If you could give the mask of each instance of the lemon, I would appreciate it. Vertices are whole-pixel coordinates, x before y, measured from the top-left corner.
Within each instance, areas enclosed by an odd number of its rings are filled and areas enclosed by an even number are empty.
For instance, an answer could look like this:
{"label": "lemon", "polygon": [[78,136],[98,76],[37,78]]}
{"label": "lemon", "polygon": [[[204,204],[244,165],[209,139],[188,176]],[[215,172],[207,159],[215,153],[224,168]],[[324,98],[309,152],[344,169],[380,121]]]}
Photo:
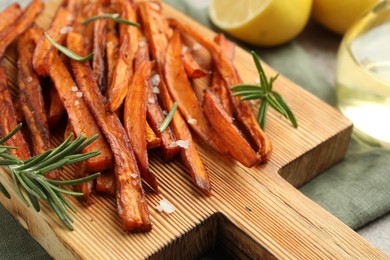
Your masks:
{"label": "lemon", "polygon": [[316,20],[325,27],[336,33],[340,34],[344,34],[349,27],[366,11],[367,11],[376,4],[379,0],[313,0],[313,5],[312,14],[315,19]]}
{"label": "lemon", "polygon": [[221,0],[211,0],[209,8],[209,15],[211,20],[217,27],[240,40],[254,45],[265,46],[273,46],[282,44],[291,40],[299,34],[303,29],[307,22],[311,12],[312,0]]}

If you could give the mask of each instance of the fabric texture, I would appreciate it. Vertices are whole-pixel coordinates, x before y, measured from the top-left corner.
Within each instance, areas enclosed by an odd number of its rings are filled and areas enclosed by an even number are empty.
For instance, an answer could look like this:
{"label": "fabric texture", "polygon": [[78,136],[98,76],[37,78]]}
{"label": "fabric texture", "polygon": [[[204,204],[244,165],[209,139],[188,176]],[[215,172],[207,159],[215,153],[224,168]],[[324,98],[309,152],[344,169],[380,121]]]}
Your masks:
{"label": "fabric texture", "polygon": [[[345,159],[301,188],[302,192],[352,228],[356,229],[388,212],[390,208],[390,151],[377,147],[369,147],[354,137],[351,142]],[[262,59],[272,67],[288,78],[330,104],[335,105],[335,94],[331,84],[325,79],[322,73],[313,62],[310,57],[299,44],[293,42],[280,48],[272,49],[256,49]],[[0,223],[1,227],[0,238],[0,259],[45,259],[49,257],[42,247],[31,238],[8,212],[0,204]],[[212,27],[208,19],[207,10],[208,0],[197,1],[185,0],[167,0],[167,2],[207,26]],[[249,46],[240,45],[245,48]]]}

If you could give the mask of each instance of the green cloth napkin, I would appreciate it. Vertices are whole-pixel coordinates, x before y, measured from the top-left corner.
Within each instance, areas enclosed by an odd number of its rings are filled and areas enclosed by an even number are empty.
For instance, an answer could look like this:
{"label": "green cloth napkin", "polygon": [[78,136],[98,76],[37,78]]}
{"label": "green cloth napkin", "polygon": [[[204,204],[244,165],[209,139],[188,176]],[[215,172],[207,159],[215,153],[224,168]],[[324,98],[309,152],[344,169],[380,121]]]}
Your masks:
{"label": "green cloth napkin", "polygon": [[[382,148],[368,146],[353,138],[346,156],[344,160],[301,188],[302,192],[351,227],[356,229],[390,211],[390,151]],[[335,105],[335,94],[331,84],[325,79],[322,73],[313,62],[311,58],[299,44],[292,42],[292,43],[277,49],[260,49],[256,50],[269,65],[288,78],[330,104]],[[0,238],[0,259],[45,259],[50,258],[41,246],[36,243],[8,212],[0,204],[0,223],[1,227]],[[212,27],[207,16],[207,0],[192,1],[188,0],[167,0],[165,1],[207,26]]]}

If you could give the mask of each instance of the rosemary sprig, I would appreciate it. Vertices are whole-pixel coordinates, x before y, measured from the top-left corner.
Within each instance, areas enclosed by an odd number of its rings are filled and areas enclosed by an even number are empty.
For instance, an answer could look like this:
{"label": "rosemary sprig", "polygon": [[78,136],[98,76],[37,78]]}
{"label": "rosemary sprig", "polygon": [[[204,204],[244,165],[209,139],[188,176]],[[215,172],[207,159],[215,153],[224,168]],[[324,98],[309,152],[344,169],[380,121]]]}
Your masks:
{"label": "rosemary sprig", "polygon": [[260,85],[252,84],[243,84],[232,86],[231,90],[236,92],[232,96],[241,96],[240,100],[252,100],[257,99],[261,100],[261,103],[258,114],[258,121],[260,125],[263,130],[265,129],[266,121],[266,113],[268,105],[272,107],[278,112],[291,121],[292,125],[296,128],[298,127],[297,121],[293,113],[286,102],[280,94],[272,89],[273,88],[273,84],[279,75],[278,73],[275,77],[271,77],[269,81],[267,79],[259,58],[253,50],[251,53],[257,69],[260,79]]}
{"label": "rosemary sprig", "polygon": [[[101,153],[99,151],[82,154],[77,153],[99,137],[96,135],[88,139],[82,136],[77,137],[74,141],[71,141],[72,135],[67,138],[62,144],[39,155],[23,160],[13,157],[9,151],[13,147],[2,145],[5,141],[12,137],[21,126],[20,123],[12,132],[0,140],[0,163],[12,177],[15,189],[19,196],[28,208],[31,204],[36,211],[40,211],[39,199],[46,202],[68,229],[73,230],[72,222],[72,218],[67,208],[74,212],[76,211],[64,196],[64,194],[75,196],[81,196],[84,194],[62,188],[61,186],[74,185],[81,184],[94,179],[100,175],[100,173],[96,173],[84,178],[72,180],[55,180],[47,179],[44,174],[53,170],[88,159]],[[10,194],[0,182],[0,190],[6,197],[11,198]],[[27,200],[24,194],[27,194]]]}
{"label": "rosemary sprig", "polygon": [[82,24],[86,25],[87,24],[93,21],[100,19],[111,19],[116,22],[139,27],[140,25],[139,23],[133,22],[119,17],[121,16],[117,13],[113,13],[111,14],[102,14],[90,17],[83,21]]}
{"label": "rosemary sprig", "polygon": [[175,111],[176,113],[177,106],[177,102],[175,102],[172,106],[170,111],[167,115],[160,127],[158,129],[160,133],[164,131],[168,126],[173,118]]}
{"label": "rosemary sprig", "polygon": [[92,52],[86,56],[84,57],[80,56],[67,48],[58,43],[51,38],[47,32],[45,32],[45,36],[52,45],[68,57],[74,60],[82,62],[85,61],[92,59],[93,55],[94,57],[94,52]]}

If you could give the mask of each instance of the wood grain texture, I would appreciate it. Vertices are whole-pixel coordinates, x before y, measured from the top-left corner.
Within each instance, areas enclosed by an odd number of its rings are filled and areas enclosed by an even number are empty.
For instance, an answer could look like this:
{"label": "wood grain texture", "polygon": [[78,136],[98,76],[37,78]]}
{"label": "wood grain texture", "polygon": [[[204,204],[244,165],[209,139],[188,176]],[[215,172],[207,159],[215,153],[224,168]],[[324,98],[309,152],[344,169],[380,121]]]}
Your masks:
{"label": "wood grain texture", "polygon": [[[185,166],[178,160],[165,164],[156,151],[151,153],[150,169],[158,178],[161,194],[147,193],[147,199],[150,207],[153,230],[145,234],[123,234],[115,206],[115,199],[97,195],[95,205],[85,207],[72,198],[71,203],[77,207],[78,212],[74,217],[75,231],[71,232],[64,228],[45,205],[39,214],[30,209],[26,209],[12,188],[11,179],[4,173],[0,172],[0,180],[11,193],[11,201],[0,195],[0,201],[22,224],[35,239],[54,257],[60,259],[136,259],[149,257],[157,259],[187,259],[199,256],[212,248],[218,248],[227,254],[242,258],[340,258],[381,259],[386,257],[340,221],[295,189],[292,185],[299,186],[340,160],[345,154],[353,125],[337,111],[283,77],[279,77],[274,87],[285,96],[301,125],[296,130],[279,115],[270,110],[267,131],[275,149],[269,162],[251,169],[246,168],[228,158],[223,157],[199,144],[200,153],[212,180],[212,197],[206,197],[194,187]],[[257,76],[251,57],[246,51],[237,48],[235,63],[244,82],[254,82]],[[166,5],[166,14],[188,23],[207,37],[212,37],[213,33]],[[155,208],[163,197],[176,206],[177,210],[172,214],[159,213]],[[50,2],[38,23],[47,27],[55,10],[56,2]],[[11,73],[15,71],[15,57],[10,50],[5,62]],[[265,65],[267,75],[273,76],[276,72]],[[10,76],[10,82],[15,90],[15,76]],[[54,135],[52,142],[57,145],[60,140]],[[65,174],[70,177],[72,168]]]}

